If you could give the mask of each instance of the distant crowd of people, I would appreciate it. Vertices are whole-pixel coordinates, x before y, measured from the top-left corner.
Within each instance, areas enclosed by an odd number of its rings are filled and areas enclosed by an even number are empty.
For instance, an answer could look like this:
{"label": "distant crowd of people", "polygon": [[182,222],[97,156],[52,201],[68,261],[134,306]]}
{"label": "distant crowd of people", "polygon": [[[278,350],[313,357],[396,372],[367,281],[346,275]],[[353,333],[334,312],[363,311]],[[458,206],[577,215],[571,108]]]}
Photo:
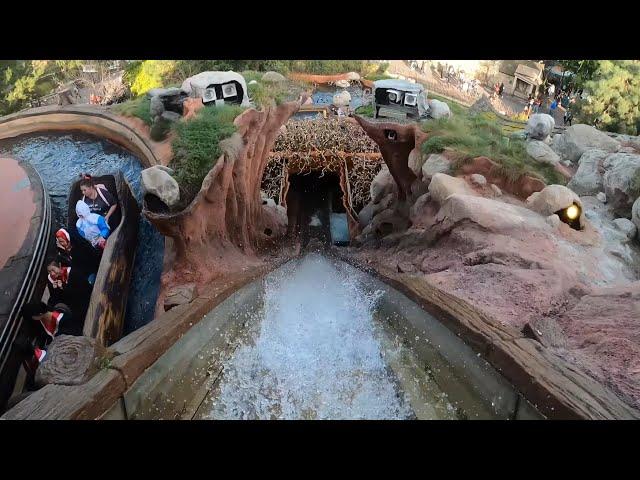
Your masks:
{"label": "distant crowd of people", "polygon": [[564,110],[563,124],[571,126],[573,119],[573,113],[570,106],[575,102],[577,97],[581,96],[583,92],[579,90],[573,93],[571,88],[556,90],[555,84],[550,84],[544,92],[536,96],[529,94],[523,112],[528,117],[532,114],[543,112],[544,96],[550,101],[549,106],[545,113],[547,113],[555,119],[556,113],[561,105]]}
{"label": "distant crowd of people", "polygon": [[118,208],[115,194],[102,184],[96,184],[90,175],[83,174],[80,182],[81,198],[74,207],[78,218],[74,224],[59,228],[55,233],[56,255],[47,263],[47,280],[48,300],[28,303],[22,309],[23,320],[26,324],[27,337],[18,341],[18,345],[23,349],[25,367],[32,381],[37,366],[45,359],[47,346],[58,334],[82,335],[84,321],[104,248],[111,233],[115,227],[113,215]]}

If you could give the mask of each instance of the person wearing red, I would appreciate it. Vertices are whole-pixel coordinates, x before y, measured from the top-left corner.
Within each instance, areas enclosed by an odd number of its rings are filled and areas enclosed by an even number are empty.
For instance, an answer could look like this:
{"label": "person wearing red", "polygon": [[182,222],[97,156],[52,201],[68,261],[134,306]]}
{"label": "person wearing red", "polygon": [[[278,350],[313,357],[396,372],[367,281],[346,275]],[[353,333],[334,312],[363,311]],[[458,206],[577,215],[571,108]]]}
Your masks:
{"label": "person wearing red", "polygon": [[61,334],[74,335],[82,335],[82,326],[75,322],[71,310],[64,304],[57,304],[51,307],[42,302],[32,302],[23,306],[22,313],[24,321],[33,327],[35,326],[35,332],[44,342],[36,342],[39,344],[47,344],[56,336]]}
{"label": "person wearing red", "polygon": [[57,262],[64,267],[70,267],[72,260],[72,246],[71,237],[68,231],[64,228],[61,228],[55,232],[57,255]]}

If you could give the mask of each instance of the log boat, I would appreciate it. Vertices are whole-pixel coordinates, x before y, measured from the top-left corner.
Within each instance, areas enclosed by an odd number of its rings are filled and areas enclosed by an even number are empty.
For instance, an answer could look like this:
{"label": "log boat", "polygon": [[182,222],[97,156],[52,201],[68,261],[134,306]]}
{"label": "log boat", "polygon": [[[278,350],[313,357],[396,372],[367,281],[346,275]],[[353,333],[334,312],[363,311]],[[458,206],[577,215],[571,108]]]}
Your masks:
{"label": "log boat", "polygon": [[[97,339],[100,344],[107,346],[120,339],[122,335],[129,288],[131,280],[137,242],[140,209],[128,183],[120,171],[115,174],[93,177],[95,184],[102,184],[116,197],[119,207],[110,219],[111,232],[102,255],[84,322],[83,335]],[[71,187],[68,199],[68,226],[74,231],[77,218],[74,206],[82,197],[78,180]]]}

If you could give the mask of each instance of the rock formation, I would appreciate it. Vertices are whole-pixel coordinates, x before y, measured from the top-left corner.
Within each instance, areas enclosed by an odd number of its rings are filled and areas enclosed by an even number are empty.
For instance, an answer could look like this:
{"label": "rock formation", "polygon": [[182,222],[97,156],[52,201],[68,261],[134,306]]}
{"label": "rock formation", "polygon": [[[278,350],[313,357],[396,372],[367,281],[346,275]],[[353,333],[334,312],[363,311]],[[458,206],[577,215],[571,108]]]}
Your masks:
{"label": "rock formation", "polygon": [[562,135],[557,135],[553,137],[552,147],[562,158],[573,162],[577,162],[585,151],[596,148],[610,152],[615,152],[619,149],[620,143],[606,134],[589,125],[579,124],[568,127]]}
{"label": "rock formation", "polygon": [[408,163],[409,154],[416,146],[417,136],[424,136],[416,124],[402,125],[390,122],[371,122],[359,116],[355,116],[356,121],[363,129],[378,145],[384,160],[388,167],[391,175],[398,186],[398,199],[404,202],[411,193],[411,185],[417,178],[416,174],[409,168]]}
{"label": "rock formation", "polygon": [[286,81],[286,77],[285,77],[281,74],[277,72],[272,71],[268,71],[262,76],[262,80],[263,82],[272,83],[277,83],[284,82]]}
{"label": "rock formation", "polygon": [[434,119],[447,118],[451,117],[451,112],[449,107],[447,103],[434,99],[428,99],[427,103],[429,107],[429,116]]}
{"label": "rock formation", "polygon": [[260,188],[262,176],[268,160],[268,156],[282,125],[301,107],[300,101],[267,108],[263,111],[246,110],[233,121],[238,130],[232,137],[220,143],[223,153],[204,180],[200,191],[190,205],[183,211],[175,214],[167,214],[151,211],[145,206],[144,214],[160,232],[173,240],[175,255],[173,268],[163,280],[163,286],[188,283],[204,284],[224,272],[241,266],[258,262],[257,254],[263,249],[274,245],[274,241],[286,233],[286,217],[280,209],[262,203]]}
{"label": "rock formation", "polygon": [[527,138],[541,141],[546,141],[552,133],[555,126],[555,121],[553,117],[547,114],[534,114],[529,117],[525,129],[525,131]]}
{"label": "rock formation", "polygon": [[180,192],[178,183],[171,175],[173,170],[164,166],[154,166],[141,171],[141,178],[142,186],[145,193],[157,196],[157,197],[170,208],[177,204],[180,198]]}

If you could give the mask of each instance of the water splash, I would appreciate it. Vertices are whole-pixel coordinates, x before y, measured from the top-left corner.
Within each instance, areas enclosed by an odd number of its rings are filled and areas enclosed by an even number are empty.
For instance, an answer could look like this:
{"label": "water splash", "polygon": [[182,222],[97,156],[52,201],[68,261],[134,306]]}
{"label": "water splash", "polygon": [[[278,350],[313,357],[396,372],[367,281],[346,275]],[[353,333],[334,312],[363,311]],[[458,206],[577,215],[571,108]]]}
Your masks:
{"label": "water splash", "polygon": [[313,253],[266,278],[263,318],[255,342],[241,345],[224,365],[224,373],[209,418],[224,419],[395,419],[413,418],[413,414],[384,360],[380,343],[376,336],[373,313],[382,292],[368,292],[361,286],[356,274]]}

